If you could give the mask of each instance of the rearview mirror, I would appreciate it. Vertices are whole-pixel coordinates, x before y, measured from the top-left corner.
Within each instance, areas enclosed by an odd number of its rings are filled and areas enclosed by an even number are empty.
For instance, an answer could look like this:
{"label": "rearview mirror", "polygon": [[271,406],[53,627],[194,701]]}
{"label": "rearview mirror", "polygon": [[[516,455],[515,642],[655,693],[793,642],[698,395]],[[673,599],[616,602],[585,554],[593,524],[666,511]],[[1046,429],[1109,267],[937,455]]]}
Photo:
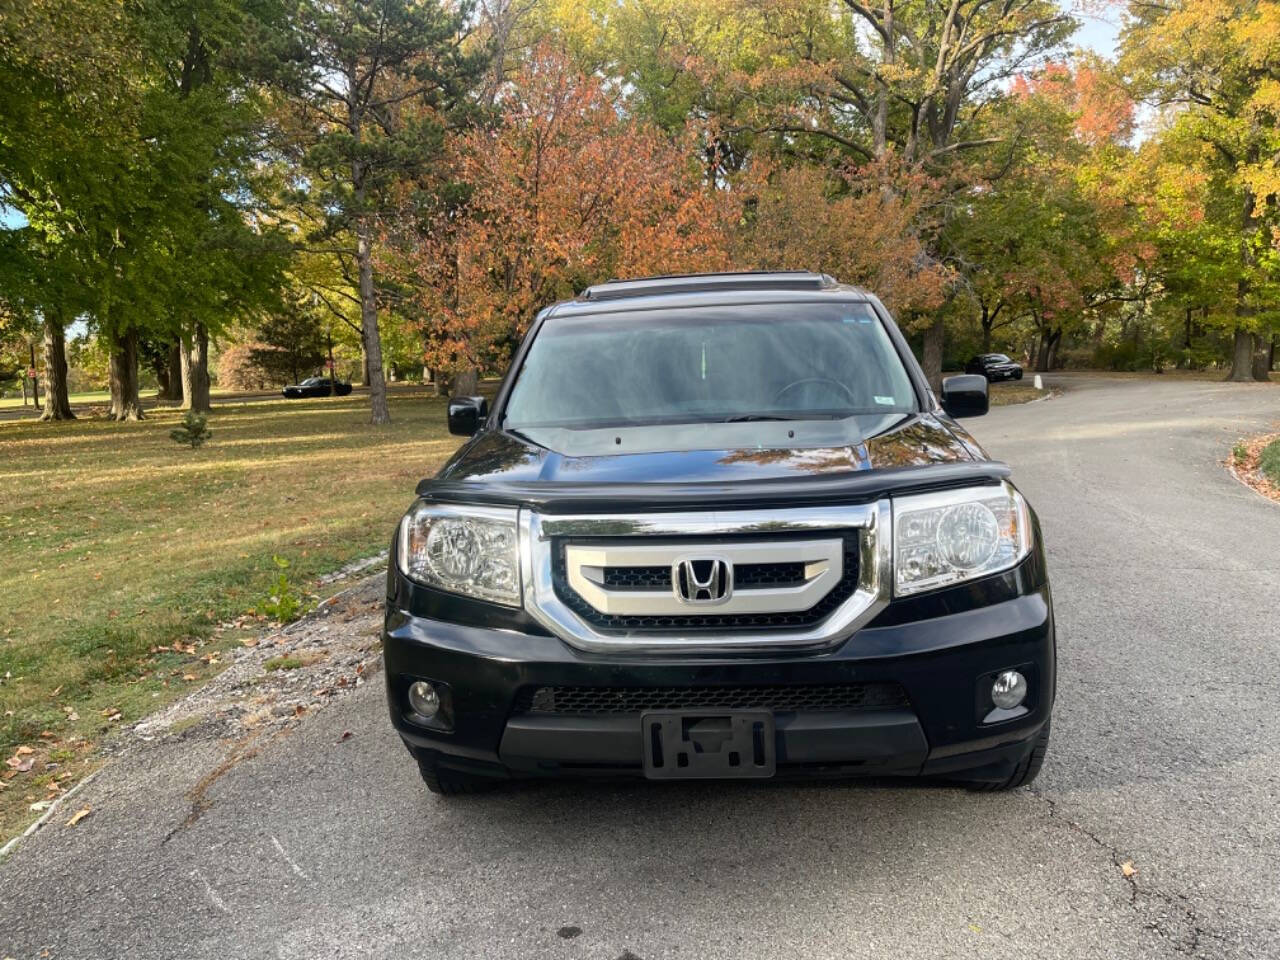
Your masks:
{"label": "rearview mirror", "polygon": [[985,415],[989,408],[988,383],[984,376],[967,374],[948,377],[942,381],[941,405],[947,414],[954,418],[972,417]]}
{"label": "rearview mirror", "polygon": [[477,396],[455,397],[449,400],[447,409],[448,429],[451,434],[466,436],[474,435],[479,429],[481,424],[488,416],[488,403],[486,398]]}

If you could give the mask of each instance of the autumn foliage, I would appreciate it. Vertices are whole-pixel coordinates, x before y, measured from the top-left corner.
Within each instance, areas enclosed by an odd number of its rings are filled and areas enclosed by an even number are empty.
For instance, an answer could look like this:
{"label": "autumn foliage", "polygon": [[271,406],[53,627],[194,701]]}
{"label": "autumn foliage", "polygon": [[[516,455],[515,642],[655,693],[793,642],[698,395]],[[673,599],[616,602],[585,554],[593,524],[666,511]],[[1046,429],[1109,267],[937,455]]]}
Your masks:
{"label": "autumn foliage", "polygon": [[928,254],[925,237],[935,228],[939,186],[916,166],[905,164],[890,153],[878,161],[858,165],[849,163],[831,172],[810,166],[764,171],[739,185],[751,195],[752,222],[738,237],[737,262],[762,269],[817,269],[874,291],[904,321],[940,307],[955,274]]}
{"label": "autumn foliage", "polygon": [[728,227],[735,215],[733,198],[703,182],[688,145],[625,113],[603,83],[576,70],[561,54],[541,47],[502,95],[502,122],[491,130],[477,130],[454,143],[455,163],[471,194],[461,207],[447,208],[393,237],[387,266],[412,290],[425,335],[427,365],[452,372],[499,365],[542,307],[610,277],[723,269],[729,265]]}

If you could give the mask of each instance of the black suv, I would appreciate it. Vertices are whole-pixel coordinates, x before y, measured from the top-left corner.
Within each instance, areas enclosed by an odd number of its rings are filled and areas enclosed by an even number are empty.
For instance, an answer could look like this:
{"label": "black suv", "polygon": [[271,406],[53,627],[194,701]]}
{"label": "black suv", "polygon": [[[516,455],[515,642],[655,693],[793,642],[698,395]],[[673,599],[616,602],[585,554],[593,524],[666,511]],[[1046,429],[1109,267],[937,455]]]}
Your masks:
{"label": "black suv", "polygon": [[967,373],[982,375],[989,381],[1021,380],[1023,376],[1023,367],[1003,354],[985,354],[971,358],[965,368]]}
{"label": "black suv", "polygon": [[435,477],[423,482],[392,543],[383,641],[390,715],[432,792],[458,794],[511,777],[631,775],[656,779],[847,775],[927,775],[987,789],[1015,788],[1035,778],[1047,749],[1055,687],[1055,644],[1051,600],[1037,519],[1008,476],[953,419],[987,412],[987,383],[965,374],[945,380],[939,405],[892,318],[874,295],[812,272],[665,277],[601,284],[539,313],[491,406],[479,396],[449,401],[449,429],[472,437]]}

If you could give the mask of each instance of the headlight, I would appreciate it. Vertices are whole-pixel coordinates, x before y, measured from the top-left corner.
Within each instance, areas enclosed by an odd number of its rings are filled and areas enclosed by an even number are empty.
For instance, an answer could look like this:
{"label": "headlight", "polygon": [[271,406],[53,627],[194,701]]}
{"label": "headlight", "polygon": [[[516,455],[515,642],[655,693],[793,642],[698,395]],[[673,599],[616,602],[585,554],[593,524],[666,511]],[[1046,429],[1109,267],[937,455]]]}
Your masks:
{"label": "headlight", "polygon": [[513,606],[520,606],[520,580],[516,511],[498,508],[468,507],[417,502],[403,519],[399,540],[399,568],[410,579],[440,589]]}
{"label": "headlight", "polygon": [[995,487],[980,487],[898,498],[893,501],[895,596],[909,595],[1006,570],[1020,562],[1031,549],[1030,515],[1023,497],[1007,483]]}

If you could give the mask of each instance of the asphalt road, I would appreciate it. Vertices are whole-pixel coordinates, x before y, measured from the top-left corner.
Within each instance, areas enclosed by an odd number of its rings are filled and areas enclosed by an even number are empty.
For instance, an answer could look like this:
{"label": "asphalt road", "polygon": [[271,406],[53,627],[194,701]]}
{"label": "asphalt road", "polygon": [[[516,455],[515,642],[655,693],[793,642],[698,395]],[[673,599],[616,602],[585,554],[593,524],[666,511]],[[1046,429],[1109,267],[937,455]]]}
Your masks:
{"label": "asphalt road", "polygon": [[[123,753],[76,798],[95,812],[77,827],[64,826],[68,809],[0,864],[0,957],[175,957],[724,958],[1017,958],[1278,957],[1280,941],[1280,509],[1232,480],[1219,464],[1236,437],[1280,421],[1280,387],[1074,379],[1069,392],[1053,401],[995,410],[972,427],[993,455],[1007,460],[1044,521],[1059,624],[1060,684],[1050,756],[1035,787],[1003,796],[899,784],[537,785],[451,802],[428,796],[385,718],[381,688],[372,682],[231,766],[220,741],[157,743]],[[205,805],[192,823],[190,792],[203,778]]]}

